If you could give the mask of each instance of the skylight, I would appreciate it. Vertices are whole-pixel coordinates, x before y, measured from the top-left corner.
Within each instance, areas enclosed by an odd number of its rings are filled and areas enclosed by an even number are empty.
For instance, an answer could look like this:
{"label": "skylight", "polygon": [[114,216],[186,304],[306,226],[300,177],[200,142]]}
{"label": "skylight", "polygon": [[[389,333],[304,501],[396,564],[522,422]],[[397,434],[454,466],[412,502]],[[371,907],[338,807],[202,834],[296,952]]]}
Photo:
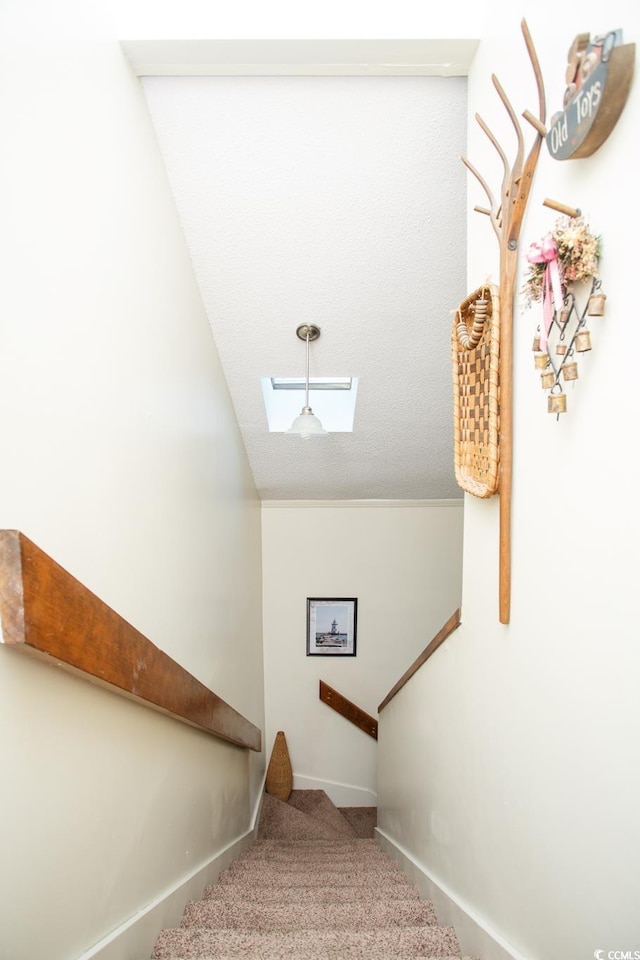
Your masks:
{"label": "skylight", "polygon": [[[329,433],[338,432],[353,432],[358,377],[326,377],[309,379],[309,402],[315,414]],[[303,378],[291,378],[263,377],[261,382],[267,417],[270,432],[286,432],[304,405],[306,383]]]}

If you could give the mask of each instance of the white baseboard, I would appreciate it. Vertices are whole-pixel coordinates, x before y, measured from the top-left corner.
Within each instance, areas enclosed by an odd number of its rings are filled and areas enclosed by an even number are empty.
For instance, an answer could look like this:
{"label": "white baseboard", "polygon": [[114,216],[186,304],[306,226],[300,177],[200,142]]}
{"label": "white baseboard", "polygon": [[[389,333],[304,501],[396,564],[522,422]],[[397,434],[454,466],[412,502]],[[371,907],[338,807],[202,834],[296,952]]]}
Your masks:
{"label": "white baseboard", "polygon": [[256,838],[264,793],[265,772],[261,789],[255,802],[250,829],[242,836],[228,845],[170,888],[165,890],[147,905],[88,950],[79,955],[76,960],[138,960],[151,955],[155,941],[160,931],[166,928],[179,926],[187,901],[200,899],[205,885],[216,881],[220,873],[228,867]]}
{"label": "white baseboard", "polygon": [[161,894],[132,917],[123,923],[91,948],[80,955],[76,960],[125,960],[150,956],[158,933],[165,928],[178,926],[187,901],[199,899],[206,884],[215,882],[219,874],[231,864],[253,840],[253,830],[229,845],[192,873]]}
{"label": "white baseboard", "polygon": [[337,807],[377,806],[377,794],[370,789],[342,783],[294,774],[293,781],[293,789],[308,790],[323,790]]}
{"label": "white baseboard", "polygon": [[449,890],[435,879],[424,866],[420,865],[415,859],[380,828],[376,828],[375,832],[377,841],[382,850],[395,860],[413,884],[419,888],[422,897],[433,902],[437,917],[440,924],[454,927],[463,954],[481,957],[485,960],[528,960],[522,954],[509,944],[483,920],[476,915]]}
{"label": "white baseboard", "polygon": [[266,774],[266,770],[265,768],[262,778],[261,787],[256,798],[252,815],[251,823],[250,838],[252,841],[257,839],[258,830],[265,792]]}

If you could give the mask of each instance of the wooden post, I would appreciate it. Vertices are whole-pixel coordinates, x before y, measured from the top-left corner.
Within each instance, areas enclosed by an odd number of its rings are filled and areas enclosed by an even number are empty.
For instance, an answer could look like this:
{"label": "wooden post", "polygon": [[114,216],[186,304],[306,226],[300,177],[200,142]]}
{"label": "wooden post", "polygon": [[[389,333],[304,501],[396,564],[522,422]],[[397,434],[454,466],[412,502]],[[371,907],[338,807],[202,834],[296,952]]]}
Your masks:
{"label": "wooden post", "polygon": [[500,465],[499,482],[500,511],[499,562],[499,618],[501,623],[508,624],[510,620],[511,575],[511,518],[513,439],[512,410],[513,326],[516,275],[520,235],[533,178],[545,131],[546,107],[543,80],[534,46],[525,20],[521,20],[521,27],[537,85],[540,115],[536,118],[529,110],[523,115],[536,131],[536,138],[525,160],[523,132],[515,112],[497,78],[493,76],[493,83],[511,119],[517,138],[517,154],[511,165],[504,151],[481,117],[476,115],[477,121],[498,153],[503,165],[503,178],[498,203],[484,179],[464,156],[463,161],[482,186],[489,200],[489,211],[476,207],[477,212],[488,213],[500,245],[500,425],[499,448]]}

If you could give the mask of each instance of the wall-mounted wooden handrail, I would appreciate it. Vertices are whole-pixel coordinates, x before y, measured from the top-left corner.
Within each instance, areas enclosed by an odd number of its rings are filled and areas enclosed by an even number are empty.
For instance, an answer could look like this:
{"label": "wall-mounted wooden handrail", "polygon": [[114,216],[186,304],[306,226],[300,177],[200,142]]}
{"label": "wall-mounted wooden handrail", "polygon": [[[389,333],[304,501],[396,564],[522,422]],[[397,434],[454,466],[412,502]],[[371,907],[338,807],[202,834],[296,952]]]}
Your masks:
{"label": "wall-mounted wooden handrail", "polygon": [[398,681],[392,688],[378,708],[378,712],[381,712],[396,695],[408,681],[433,654],[452,633],[460,626],[461,620],[461,612],[458,608],[438,632],[423,651]]}
{"label": "wall-mounted wooden handrail", "polygon": [[377,740],[378,734],[378,721],[320,679],[319,686],[319,698],[325,703],[364,732]]}
{"label": "wall-mounted wooden handrail", "polygon": [[169,715],[222,739],[255,751],[261,751],[261,731],[164,653],[21,533],[14,530],[0,531],[0,641],[8,647],[29,653],[153,709]]}

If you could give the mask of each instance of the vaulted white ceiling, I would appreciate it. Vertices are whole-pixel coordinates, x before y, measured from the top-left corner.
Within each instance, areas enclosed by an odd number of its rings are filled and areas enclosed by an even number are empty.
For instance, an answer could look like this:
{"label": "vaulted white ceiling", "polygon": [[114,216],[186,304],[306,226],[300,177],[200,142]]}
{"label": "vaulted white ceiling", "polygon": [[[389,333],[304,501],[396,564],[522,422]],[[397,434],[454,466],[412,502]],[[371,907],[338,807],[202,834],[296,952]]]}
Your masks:
{"label": "vaulted white ceiling", "polygon": [[[469,44],[458,59],[447,50],[447,67],[433,69],[434,51],[424,49],[422,75],[387,76],[390,57],[375,51],[383,66],[348,76],[288,75],[272,63],[260,76],[146,75],[188,72],[175,52],[163,53],[165,68],[149,67],[149,50],[124,48],[143,76],[142,82],[259,493],[263,499],[445,499],[462,495],[454,481],[450,336],[453,310],[465,294],[466,177],[460,158],[465,149],[466,83],[464,76],[423,75],[462,71],[456,60],[470,57]],[[335,433],[311,442],[268,431],[260,380],[264,376],[301,377],[304,373],[305,348],[294,332],[301,322],[319,325],[322,337],[311,346],[311,376],[358,376],[359,388],[353,433]],[[316,60],[328,60],[329,50],[315,50]],[[205,54],[192,48],[188,56],[200,62]],[[415,74],[418,54],[407,49]],[[301,58],[300,50],[289,49],[291,62]]]}

